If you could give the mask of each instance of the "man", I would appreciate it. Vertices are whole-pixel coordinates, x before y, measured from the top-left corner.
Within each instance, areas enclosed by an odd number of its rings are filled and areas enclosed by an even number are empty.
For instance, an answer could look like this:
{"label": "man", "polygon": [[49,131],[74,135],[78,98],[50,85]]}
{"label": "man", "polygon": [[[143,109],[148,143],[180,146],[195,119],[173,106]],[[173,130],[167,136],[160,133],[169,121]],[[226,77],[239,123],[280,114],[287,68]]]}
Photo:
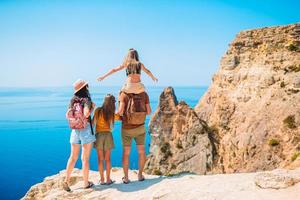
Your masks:
{"label": "man", "polygon": [[143,171],[146,159],[145,148],[145,140],[146,130],[144,125],[145,123],[145,117],[151,113],[151,109],[149,99],[149,97],[146,92],[144,92],[137,94],[129,94],[121,92],[119,96],[119,106],[118,113],[120,114],[122,122],[122,133],[123,155],[122,160],[124,175],[122,179],[124,184],[128,184],[130,181],[128,175],[129,163],[129,159],[132,139],[134,139],[136,143],[138,152],[139,161],[139,165],[138,180],[141,181],[145,180],[143,175]]}

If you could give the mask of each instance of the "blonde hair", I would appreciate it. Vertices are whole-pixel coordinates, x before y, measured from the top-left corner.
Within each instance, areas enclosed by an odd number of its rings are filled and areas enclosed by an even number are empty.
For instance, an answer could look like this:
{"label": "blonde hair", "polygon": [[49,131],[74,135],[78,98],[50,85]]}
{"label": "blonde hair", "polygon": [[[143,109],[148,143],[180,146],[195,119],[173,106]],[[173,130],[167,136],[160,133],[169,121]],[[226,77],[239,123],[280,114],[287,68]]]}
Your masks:
{"label": "blonde hair", "polygon": [[136,65],[140,65],[139,56],[137,50],[136,50],[132,48],[130,49],[129,49],[128,53],[125,58],[123,62],[123,66],[129,67],[128,66],[133,64]]}

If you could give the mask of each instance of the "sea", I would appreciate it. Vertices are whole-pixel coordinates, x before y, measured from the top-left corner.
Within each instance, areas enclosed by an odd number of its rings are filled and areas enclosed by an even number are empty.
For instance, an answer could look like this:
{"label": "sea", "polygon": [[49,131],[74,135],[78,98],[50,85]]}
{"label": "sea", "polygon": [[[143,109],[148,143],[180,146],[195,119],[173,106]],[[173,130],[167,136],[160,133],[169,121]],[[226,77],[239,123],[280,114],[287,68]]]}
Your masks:
{"label": "sea", "polygon": [[[65,117],[66,110],[74,90],[70,87],[45,87],[41,88],[0,88],[0,200],[13,200],[22,198],[32,185],[43,181],[46,176],[54,175],[60,171],[65,169],[70,151],[69,137],[71,132]],[[184,100],[189,106],[194,107],[207,89],[207,87],[174,87],[175,93],[179,101]],[[113,134],[115,145],[115,149],[112,150],[111,159],[113,167],[121,167],[122,147],[120,134],[121,126],[121,122],[116,122],[114,127]],[[103,99],[106,94],[112,94],[117,97],[120,87],[90,86],[92,100],[99,106],[102,104]],[[165,87],[148,87],[147,90],[150,100],[151,107],[153,112],[156,110],[159,102],[159,97]],[[134,141],[133,143],[130,159],[130,169],[138,169],[138,163],[137,154]],[[97,159],[96,152],[93,148],[90,160],[90,169],[97,171]],[[145,145],[147,154],[149,153],[150,137],[148,132]],[[80,157],[75,167],[81,168]],[[148,116],[146,122],[148,128],[149,117]]]}

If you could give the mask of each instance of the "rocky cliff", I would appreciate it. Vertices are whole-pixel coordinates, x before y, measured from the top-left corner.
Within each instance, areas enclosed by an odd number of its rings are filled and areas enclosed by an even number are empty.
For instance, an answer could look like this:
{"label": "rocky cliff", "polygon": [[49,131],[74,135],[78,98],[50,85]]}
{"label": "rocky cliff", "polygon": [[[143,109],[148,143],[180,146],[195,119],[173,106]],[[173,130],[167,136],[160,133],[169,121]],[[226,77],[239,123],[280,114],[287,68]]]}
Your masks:
{"label": "rocky cliff", "polygon": [[200,174],[205,174],[212,169],[214,150],[214,144],[210,137],[210,131],[206,123],[198,117],[195,111],[182,101],[178,103],[173,88],[169,87],[164,90],[160,96],[159,105],[156,111],[153,115],[149,124],[149,128],[151,135],[150,156],[149,154],[145,168],[145,172],[158,175],[165,174],[174,174],[182,172],[192,172]]}
{"label": "rocky cliff", "polygon": [[[158,199],[173,200],[192,199],[213,200],[217,199],[228,200],[239,200],[243,195],[243,200],[255,200],[260,199],[269,200],[296,199],[299,197],[300,183],[300,168],[295,170],[277,170],[269,172],[240,174],[229,174],[207,175],[203,176],[187,174],[171,177],[167,177],[151,175],[146,175],[146,180],[142,182],[137,181],[137,171],[130,171],[131,183],[127,185],[120,182],[123,175],[122,169],[114,168],[112,171],[112,178],[117,182],[111,186],[95,185],[92,189],[82,189],[83,182],[80,170],[75,169],[72,175],[71,186],[72,192],[67,192],[61,189],[61,183],[65,175],[65,171],[62,171],[58,174],[45,178],[44,181],[32,186],[22,200],[38,200],[42,199],[47,200],[71,200],[75,199],[84,200],[88,199],[91,200],[97,199],[104,200],[116,199],[121,200],[133,200]],[[90,174],[90,178],[95,184],[99,179],[99,173],[91,170]]]}
{"label": "rocky cliff", "polygon": [[154,174],[170,174],[186,171],[204,174],[209,172],[216,173],[249,172],[274,169],[280,167],[295,167],[300,166],[300,54],[300,23],[291,25],[266,28],[244,31],[238,34],[221,60],[220,67],[212,79],[212,83],[205,95],[200,100],[194,110],[183,102],[177,103],[176,97],[172,88],[165,89],[160,97],[160,103],[150,122],[151,143],[150,152],[146,166],[146,172]]}

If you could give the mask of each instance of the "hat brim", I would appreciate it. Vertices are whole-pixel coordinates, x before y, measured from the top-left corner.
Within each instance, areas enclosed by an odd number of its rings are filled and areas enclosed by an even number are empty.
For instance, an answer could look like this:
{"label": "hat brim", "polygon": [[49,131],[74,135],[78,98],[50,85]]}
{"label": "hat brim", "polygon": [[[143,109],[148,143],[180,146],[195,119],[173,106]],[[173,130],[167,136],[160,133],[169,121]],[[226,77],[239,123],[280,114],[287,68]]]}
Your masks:
{"label": "hat brim", "polygon": [[74,91],[74,95],[75,94],[79,91],[84,87],[89,84],[87,83],[89,82],[84,82],[86,83],[81,86],[81,87]]}

